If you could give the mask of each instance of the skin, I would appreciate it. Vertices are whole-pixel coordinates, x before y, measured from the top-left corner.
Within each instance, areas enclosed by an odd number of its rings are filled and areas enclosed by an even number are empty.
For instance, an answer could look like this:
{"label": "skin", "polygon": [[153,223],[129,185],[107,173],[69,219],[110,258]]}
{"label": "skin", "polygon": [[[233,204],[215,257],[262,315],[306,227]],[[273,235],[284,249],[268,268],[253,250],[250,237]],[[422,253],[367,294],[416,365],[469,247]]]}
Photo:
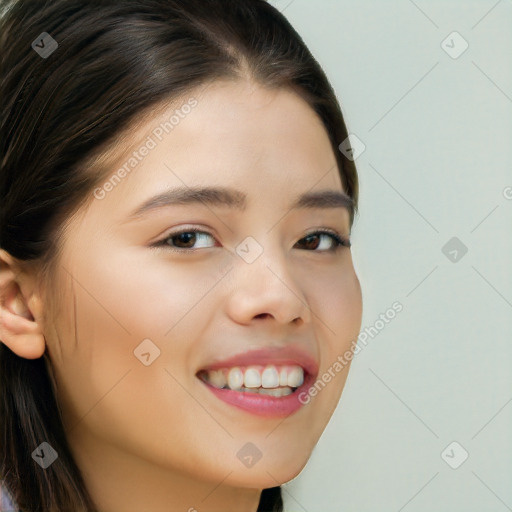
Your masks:
{"label": "skin", "polygon": [[[181,102],[164,105],[129,132],[129,136],[101,161],[109,167],[107,180],[150,133],[192,95],[199,104],[103,199],[89,198],[68,222],[50,290],[38,285],[37,272],[25,269],[4,251],[0,251],[2,307],[0,330],[2,341],[23,358],[41,357],[46,348],[71,449],[100,512],[168,512],[170,503],[173,511],[256,511],[261,489],[289,481],[303,469],[338,402],[348,373],[348,366],[305,406],[287,418],[263,418],[238,409],[217,399],[194,375],[210,362],[255,348],[285,345],[293,340],[319,361],[321,376],[356,339],[361,326],[362,303],[360,286],[348,247],[330,253],[331,238],[321,235],[319,249],[300,242],[312,228],[329,228],[349,236],[349,214],[344,208],[289,211],[288,205],[301,193],[313,190],[343,190],[334,156],[324,125],[304,100],[288,89],[267,89],[249,80],[215,82],[195,90]],[[167,207],[131,221],[128,215],[151,195],[181,185],[225,185],[247,193],[248,206],[245,212],[196,204]],[[150,244],[183,227],[194,227],[210,233],[197,240],[195,252],[178,254],[169,248],[151,249]],[[263,253],[250,265],[235,253],[236,246],[249,235],[263,247]],[[160,356],[146,367],[134,355],[133,350],[147,337],[160,349]],[[257,446],[263,456],[252,468],[246,468],[235,455],[247,441]]]}

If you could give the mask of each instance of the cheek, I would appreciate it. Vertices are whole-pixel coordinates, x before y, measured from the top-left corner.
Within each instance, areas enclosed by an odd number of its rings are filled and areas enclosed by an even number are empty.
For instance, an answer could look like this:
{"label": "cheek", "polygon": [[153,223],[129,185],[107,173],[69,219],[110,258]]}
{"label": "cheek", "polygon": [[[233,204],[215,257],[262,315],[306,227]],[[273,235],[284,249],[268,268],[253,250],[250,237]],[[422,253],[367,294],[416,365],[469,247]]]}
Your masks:
{"label": "cheek", "polygon": [[[179,266],[127,258],[121,264],[119,258],[116,265],[108,264],[106,259],[98,258],[83,261],[103,261],[101,265],[74,266],[70,296],[61,300],[59,314],[55,319],[58,333],[54,338],[51,358],[57,374],[59,401],[62,407],[67,430],[81,425],[74,433],[92,431],[98,436],[134,450],[142,449],[141,432],[146,432],[151,424],[150,440],[155,440],[155,454],[162,451],[162,439],[169,440],[169,453],[177,445],[184,446],[191,431],[181,424],[193,425],[204,412],[183,387],[196,386],[190,370],[194,365],[192,359],[197,356],[191,346],[200,336],[199,317],[205,322],[209,301],[199,302],[219,278],[210,271],[208,276],[198,277],[197,272],[185,272]],[[142,353],[150,352],[150,364],[145,366]],[[137,349],[144,345],[144,352]]]}
{"label": "cheek", "polygon": [[[51,360],[56,374],[58,399],[63,413],[65,429],[74,447],[87,445],[89,450],[95,450],[96,443],[86,443],[89,439],[103,440],[126,451],[144,456],[150,453],[167,465],[181,464],[185,469],[193,462],[199,464],[201,456],[186,455],[176,448],[189,445],[191,428],[204,412],[182,385],[188,389],[190,382],[187,344],[176,344],[177,339],[184,339],[186,333],[182,324],[165,338],[161,333],[169,330],[183,315],[183,306],[178,308],[182,296],[160,280],[151,281],[151,273],[129,272],[112,269],[111,273],[97,268],[88,280],[76,276],[71,297],[61,301],[52,341]],[[150,346],[152,363],[147,366],[133,354],[143,339],[153,339],[160,353],[153,361],[154,349]],[[208,446],[200,446],[197,453],[201,455]],[[88,457],[83,454],[75,453],[76,457]],[[78,285],[78,279],[84,286]]]}
{"label": "cheek", "polygon": [[338,403],[347,378],[353,354],[346,357],[347,351],[352,351],[360,332],[362,317],[362,297],[360,284],[354,269],[348,271],[336,273],[331,272],[330,277],[317,282],[315,290],[316,295],[314,311],[318,330],[322,335],[318,337],[320,352],[320,368],[310,404],[314,411],[312,415],[315,427],[320,431],[324,428]]}
{"label": "cheek", "polygon": [[104,298],[98,293],[93,295],[89,290],[75,284],[72,294],[66,305],[61,306],[62,316],[55,319],[55,335],[48,341],[53,368],[57,376],[59,399],[63,409],[66,427],[71,428],[78,423],[127,372],[134,363],[132,351],[135,339],[122,323],[118,322],[116,317],[119,312],[114,308],[105,309]]}
{"label": "cheek", "polygon": [[336,311],[332,311],[333,316],[337,319],[335,332],[338,348],[342,348],[346,347],[347,342],[350,343],[357,340],[361,326],[362,318],[362,295],[359,281],[354,271],[344,276],[340,283],[339,299],[337,306]]}
{"label": "cheek", "polygon": [[[314,294],[314,300],[312,300],[312,309],[315,314],[314,319],[317,323],[319,329],[324,335],[323,343],[320,343],[322,359],[327,356],[334,359],[349,347],[351,342],[357,339],[361,325],[362,317],[362,297],[360,283],[352,266],[336,272],[331,272],[311,283],[311,288]],[[322,364],[334,362],[322,360]]]}
{"label": "cheek", "polygon": [[129,331],[134,339],[154,338],[164,340],[172,340],[177,329],[196,324],[192,317],[197,317],[200,309],[205,309],[210,302],[207,296],[224,274],[230,262],[223,269],[216,265],[208,264],[202,265],[197,262],[187,263],[178,259],[166,258],[165,254],[154,255],[147,249],[136,248],[132,250],[124,249],[115,267],[98,269],[96,283],[92,283],[102,296],[107,309],[115,313],[115,319]]}

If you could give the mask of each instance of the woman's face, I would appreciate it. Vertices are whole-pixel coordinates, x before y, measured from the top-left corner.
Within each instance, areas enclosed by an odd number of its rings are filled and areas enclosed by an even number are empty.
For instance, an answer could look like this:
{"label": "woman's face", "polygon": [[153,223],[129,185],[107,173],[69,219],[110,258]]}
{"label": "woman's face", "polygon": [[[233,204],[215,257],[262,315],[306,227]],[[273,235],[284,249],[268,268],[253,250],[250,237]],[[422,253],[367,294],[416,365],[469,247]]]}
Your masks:
{"label": "woman's face", "polygon": [[[349,249],[317,231],[324,229],[349,237],[349,212],[340,202],[330,200],[293,207],[301,195],[321,192],[342,193],[342,187],[333,151],[322,123],[303,99],[286,89],[268,90],[251,82],[217,81],[184,97],[182,101],[160,110],[132,132],[131,143],[117,148],[109,163],[110,167],[90,202],[71,218],[65,234],[53,292],[58,307],[46,321],[45,334],[70,446],[85,474],[100,473],[112,460],[143,461],[144,465],[214,483],[221,482],[241,487],[271,487],[291,479],[302,470],[339,400],[349,367],[333,373],[333,365],[351,346],[361,327],[361,292]],[[330,369],[335,376],[313,397],[305,398],[304,386],[291,394],[304,373],[308,386]],[[201,195],[202,200],[171,201],[199,188],[218,188],[228,192]],[[240,386],[257,386],[263,375],[263,386],[278,397],[260,393],[259,387],[235,391]],[[227,382],[235,390],[219,390]],[[146,202],[160,194],[168,194],[151,203]],[[117,172],[126,162],[129,172]]]}

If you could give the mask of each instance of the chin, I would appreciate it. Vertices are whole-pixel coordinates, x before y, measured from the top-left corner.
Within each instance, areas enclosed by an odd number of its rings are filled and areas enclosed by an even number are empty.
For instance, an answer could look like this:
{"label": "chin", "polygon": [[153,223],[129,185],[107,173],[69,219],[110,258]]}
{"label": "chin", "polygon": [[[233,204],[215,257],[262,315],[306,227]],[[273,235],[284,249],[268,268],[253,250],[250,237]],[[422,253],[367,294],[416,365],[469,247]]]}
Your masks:
{"label": "chin", "polygon": [[288,457],[284,457],[280,459],[267,460],[265,464],[263,458],[251,468],[245,469],[240,469],[232,474],[230,478],[230,484],[234,486],[248,488],[259,488],[261,489],[273,487],[284,484],[292,480],[301,473],[309,459],[310,454],[299,457],[295,454],[292,458]]}
{"label": "chin", "polygon": [[306,465],[309,459],[309,455],[306,459],[305,457],[299,464],[295,459],[294,465],[290,465],[279,467],[278,470],[273,473],[273,477],[280,483],[274,485],[280,485],[288,482],[292,480],[300,474]]}

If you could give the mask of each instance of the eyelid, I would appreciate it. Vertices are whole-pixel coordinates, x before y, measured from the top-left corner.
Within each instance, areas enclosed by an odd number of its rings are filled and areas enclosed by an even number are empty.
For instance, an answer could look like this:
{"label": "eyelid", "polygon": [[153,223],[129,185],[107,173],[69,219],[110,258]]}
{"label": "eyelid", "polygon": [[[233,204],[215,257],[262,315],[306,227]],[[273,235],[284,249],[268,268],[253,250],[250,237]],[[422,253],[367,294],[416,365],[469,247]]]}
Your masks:
{"label": "eyelid", "polygon": [[[195,226],[185,226],[187,225],[173,231],[168,232],[149,246],[152,248],[164,248],[172,251],[176,253],[193,253],[206,248],[193,249],[181,248],[173,248],[166,243],[168,239],[179,235],[183,233],[187,233],[191,232],[196,233],[205,234],[210,236],[217,241],[217,237],[207,228]],[[302,240],[307,237],[314,234],[319,235],[325,234],[331,236],[336,245],[331,249],[320,251],[313,250],[307,252],[330,253],[334,253],[343,247],[350,248],[352,245],[350,240],[350,236],[344,235],[335,229],[324,227],[316,227],[309,230],[297,241]]]}
{"label": "eyelid", "polygon": [[[328,234],[333,235],[335,239],[338,239],[344,243],[347,247],[351,247],[352,244],[350,239],[350,235],[345,235],[341,233],[336,230],[329,228],[319,227],[321,228],[314,228],[304,235],[301,239],[306,237],[312,234]],[[330,252],[328,251],[315,251],[318,252]]]}
{"label": "eyelid", "polygon": [[157,239],[149,244],[149,248],[154,249],[165,249],[177,253],[194,253],[203,250],[213,248],[214,246],[206,248],[194,249],[190,249],[174,248],[166,243],[169,238],[177,236],[183,233],[187,233],[191,232],[196,233],[205,234],[211,237],[217,242],[218,237],[212,229],[201,226],[184,224],[168,230]]}

